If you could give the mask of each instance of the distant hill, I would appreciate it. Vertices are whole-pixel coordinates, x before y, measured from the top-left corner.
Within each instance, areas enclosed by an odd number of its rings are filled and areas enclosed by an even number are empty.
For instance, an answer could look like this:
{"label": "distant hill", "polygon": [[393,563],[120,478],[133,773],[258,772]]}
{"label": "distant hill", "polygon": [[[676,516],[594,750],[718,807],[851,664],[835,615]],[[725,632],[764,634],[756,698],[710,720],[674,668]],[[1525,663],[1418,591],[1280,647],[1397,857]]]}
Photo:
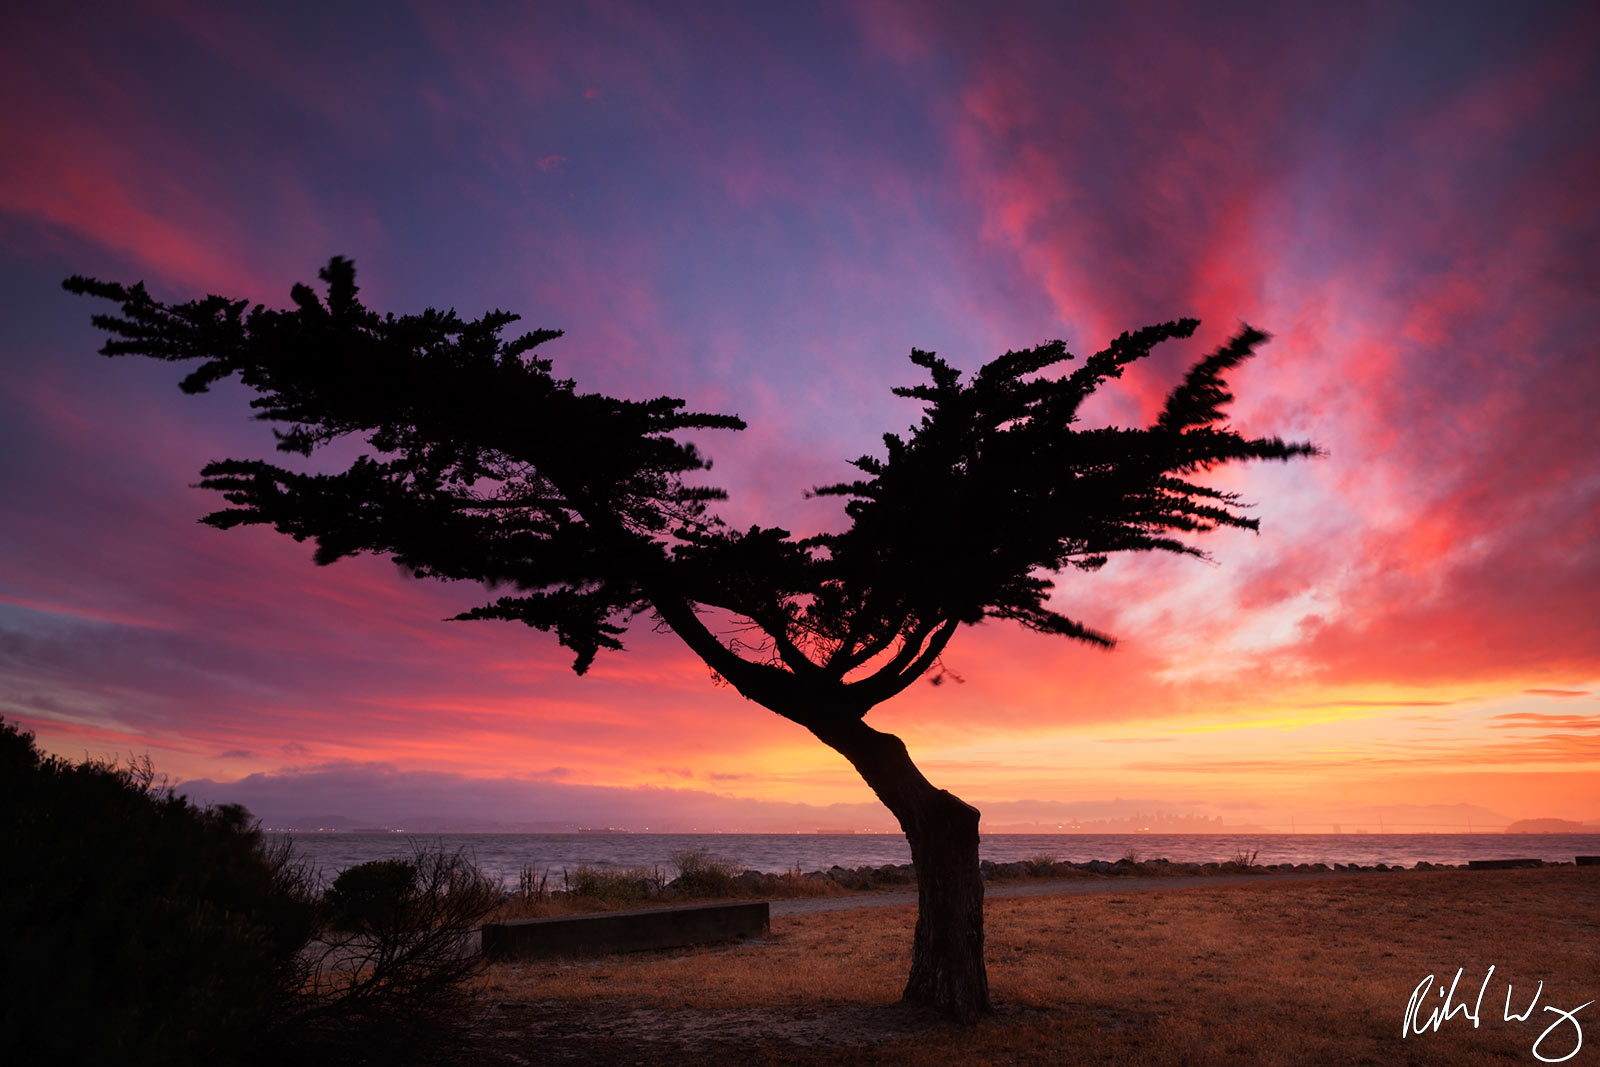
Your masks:
{"label": "distant hill", "polygon": [[1584,823],[1558,818],[1536,818],[1516,821],[1507,826],[1504,832],[1529,834],[1536,833],[1600,833],[1600,824],[1592,823]]}
{"label": "distant hill", "polygon": [[263,824],[268,830],[308,833],[324,832],[355,833],[407,832],[414,833],[536,833],[557,834],[578,832],[583,828],[576,822],[530,821],[510,821],[463,817],[444,818],[420,816],[408,819],[397,825],[388,821],[374,821],[340,815],[303,815]]}

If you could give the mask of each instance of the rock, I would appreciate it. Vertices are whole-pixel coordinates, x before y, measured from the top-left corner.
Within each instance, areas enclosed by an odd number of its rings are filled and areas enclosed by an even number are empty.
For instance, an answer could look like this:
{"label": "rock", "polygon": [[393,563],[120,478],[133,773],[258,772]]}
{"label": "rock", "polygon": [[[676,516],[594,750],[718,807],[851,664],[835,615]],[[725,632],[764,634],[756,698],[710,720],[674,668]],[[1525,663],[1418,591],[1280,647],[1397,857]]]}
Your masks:
{"label": "rock", "polygon": [[897,885],[903,885],[914,881],[914,875],[908,872],[909,865],[902,865],[886,864],[876,869],[873,876],[880,884]]}

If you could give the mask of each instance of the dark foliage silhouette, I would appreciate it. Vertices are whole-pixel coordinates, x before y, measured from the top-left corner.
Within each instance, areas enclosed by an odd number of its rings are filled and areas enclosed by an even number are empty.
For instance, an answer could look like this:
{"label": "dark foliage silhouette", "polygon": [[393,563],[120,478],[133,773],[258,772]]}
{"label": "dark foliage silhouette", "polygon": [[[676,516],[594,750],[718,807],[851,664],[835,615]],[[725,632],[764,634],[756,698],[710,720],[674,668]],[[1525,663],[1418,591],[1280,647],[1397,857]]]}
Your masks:
{"label": "dark foliage silhouette", "polygon": [[286,852],[265,850],[242,807],[199,809],[161,787],[146,761],[123,767],[95,760],[74,764],[39,753],[30,735],[0,721],[0,850],[7,871],[0,883],[0,1043],[7,1063],[191,1064],[251,1062],[292,1006],[300,968],[297,954],[315,927],[315,908]]}
{"label": "dark foliage silhouette", "polygon": [[1234,497],[1193,480],[1220,462],[1312,455],[1312,445],[1241,436],[1225,424],[1226,372],[1250,356],[1266,335],[1249,327],[1191,368],[1151,427],[1077,429],[1078,409],[1093,390],[1165,340],[1190,336],[1199,323],[1189,318],[1127,333],[1079,363],[1059,341],[1001,355],[967,379],[929,351],[910,354],[930,380],[894,391],[923,405],[922,419],[904,435],[884,435],[885,455],[854,460],[859,478],[815,490],[842,499],[850,525],[841,532],[801,539],[780,528],[728,529],[708,508],[725,494],[684,480],[708,465],[683,432],[743,428],[737,417],[688,412],[680,399],[630,401],[580,392],[534,352],[559,331],[500,336],[517,316],[498,311],[468,322],[447,311],[382,317],[359,303],[351,262],[335,258],[321,273],[326,299],[301,284],[283,312],[215,296],[184,304],[161,304],[142,288],[73,277],[65,287],[119,303],[121,312],[92,320],[111,335],[101,352],[196,363],[180,386],[193,393],[234,375],[254,392],[258,417],[278,424],[278,450],[305,455],[344,437],[363,438],[371,451],[338,473],[304,474],[260,460],[225,460],[204,466],[201,480],[231,505],[203,520],[221,528],[260,523],[314,544],[319,565],[361,552],[387,555],[419,577],[479,581],[512,590],[456,618],[515,620],[555,634],[583,673],[601,650],[617,650],[632,618],[649,613],[675,632],[721,679],[749,699],[800,724],[849,760],[905,829],[918,874],[920,907],[905,998],[968,1020],[987,1010],[976,810],[923,778],[899,739],[865,725],[866,712],[933,671],[958,628],[992,618],[1107,647],[1112,639],[1051,607],[1052,577],[1069,568],[1093,570],[1123,550],[1201,554],[1181,535],[1255,525]]}
{"label": "dark foliage silhouette", "polygon": [[0,900],[0,1063],[162,1065],[420,1063],[449,1060],[448,1043],[468,1004],[468,981],[482,966],[466,942],[473,928],[504,894],[458,852],[418,847],[410,860],[365,865],[343,873],[324,895],[313,872],[296,862],[286,838],[269,844],[241,807],[198,808],[161,785],[147,760],[124,766],[92,760],[76,764],[38,752],[31,735],[0,719],[0,852],[6,862]]}

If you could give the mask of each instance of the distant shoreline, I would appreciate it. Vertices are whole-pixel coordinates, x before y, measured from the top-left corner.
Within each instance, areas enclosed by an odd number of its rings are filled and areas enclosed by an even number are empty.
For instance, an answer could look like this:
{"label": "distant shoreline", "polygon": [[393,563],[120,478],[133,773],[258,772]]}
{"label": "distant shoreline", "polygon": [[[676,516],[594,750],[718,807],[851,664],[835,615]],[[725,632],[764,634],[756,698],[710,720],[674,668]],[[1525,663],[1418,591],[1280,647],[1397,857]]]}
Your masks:
{"label": "distant shoreline", "polygon": [[[481,836],[580,837],[605,836],[651,837],[789,837],[800,838],[827,837],[903,838],[903,831],[867,829],[857,830],[831,829],[779,831],[716,830],[702,831],[627,830],[618,828],[557,830],[413,828],[379,826],[325,827],[262,826],[261,831],[268,834],[350,836],[399,835],[428,837],[447,836]],[[981,831],[980,838],[1054,837],[1073,838],[1259,837],[1264,838],[1366,838],[1525,836],[1600,836],[1600,825],[1578,824],[1583,828],[1554,830],[1517,828],[1518,824],[1497,828],[1426,830],[1356,830],[1329,832],[1264,830],[1259,828],[1198,830],[1015,830]]]}
{"label": "distant shoreline", "polygon": [[[330,877],[358,863],[409,856],[417,846],[462,850],[485,874],[513,888],[527,869],[557,885],[584,866],[612,872],[643,869],[675,877],[678,855],[703,852],[735,870],[777,874],[906,865],[912,859],[905,837],[898,834],[817,835],[813,834],[415,834],[369,833],[286,834],[299,858]],[[1119,862],[1169,861],[1167,874],[1180,873],[1180,865],[1250,861],[1252,866],[1308,865],[1415,868],[1419,862],[1435,866],[1463,865],[1473,860],[1519,857],[1571,863],[1576,855],[1600,855],[1600,835],[1515,835],[1491,834],[1285,835],[1212,834],[1208,835],[983,835],[979,855],[990,864],[1040,863],[1114,866]]]}

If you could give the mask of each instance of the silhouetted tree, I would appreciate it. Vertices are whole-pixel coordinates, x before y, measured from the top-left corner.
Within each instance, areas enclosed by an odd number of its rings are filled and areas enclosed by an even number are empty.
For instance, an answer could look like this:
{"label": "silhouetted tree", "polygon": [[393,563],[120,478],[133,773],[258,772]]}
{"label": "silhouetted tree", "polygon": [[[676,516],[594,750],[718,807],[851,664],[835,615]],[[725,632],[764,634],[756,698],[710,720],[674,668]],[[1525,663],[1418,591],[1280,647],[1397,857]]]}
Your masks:
{"label": "silhouetted tree", "polygon": [[1192,368],[1151,427],[1076,429],[1079,408],[1095,388],[1165,340],[1193,334],[1192,318],[1129,332],[1058,377],[1046,373],[1075,359],[1059,341],[999,356],[967,380],[929,351],[910,354],[932,380],[894,391],[923,404],[922,420],[904,436],[884,435],[885,455],[854,460],[860,478],[815,490],[845,500],[846,530],[798,540],[780,528],[728,529],[707,508],[725,493],[685,483],[685,475],[708,466],[682,432],[744,427],[735,416],[692,413],[676,398],[636,402],[580,392],[533,351],[559,331],[500,336],[518,317],[498,310],[469,323],[449,311],[380,317],[358,302],[352,263],[337,257],[321,272],[327,299],[298,284],[284,312],[214,296],[184,304],[160,304],[143,289],[73,277],[65,287],[120,303],[122,315],[93,317],[111,336],[101,352],[197,362],[180,387],[194,393],[234,374],[256,394],[257,417],[277,424],[278,450],[306,455],[340,438],[363,437],[371,450],[337,474],[304,474],[260,460],[225,460],[204,466],[201,481],[232,505],[203,520],[220,528],[261,523],[315,545],[316,564],[363,552],[387,555],[419,577],[477,581],[516,590],[455,618],[516,620],[556,634],[583,673],[601,649],[617,649],[631,619],[651,612],[740,694],[803,726],[850,761],[906,831],[918,876],[920,907],[905,998],[968,1020],[987,1010],[977,810],[924,779],[898,738],[867,726],[864,715],[932,670],[958,628],[990,618],[1013,620],[1029,629],[1109,647],[1111,639],[1050,607],[1051,577],[1069,567],[1093,571],[1114,551],[1200,552],[1178,536],[1229,526],[1255,529],[1232,495],[1198,484],[1192,476],[1224,461],[1311,455],[1312,445],[1241,436],[1224,424],[1225,374],[1266,337],[1249,327]]}

